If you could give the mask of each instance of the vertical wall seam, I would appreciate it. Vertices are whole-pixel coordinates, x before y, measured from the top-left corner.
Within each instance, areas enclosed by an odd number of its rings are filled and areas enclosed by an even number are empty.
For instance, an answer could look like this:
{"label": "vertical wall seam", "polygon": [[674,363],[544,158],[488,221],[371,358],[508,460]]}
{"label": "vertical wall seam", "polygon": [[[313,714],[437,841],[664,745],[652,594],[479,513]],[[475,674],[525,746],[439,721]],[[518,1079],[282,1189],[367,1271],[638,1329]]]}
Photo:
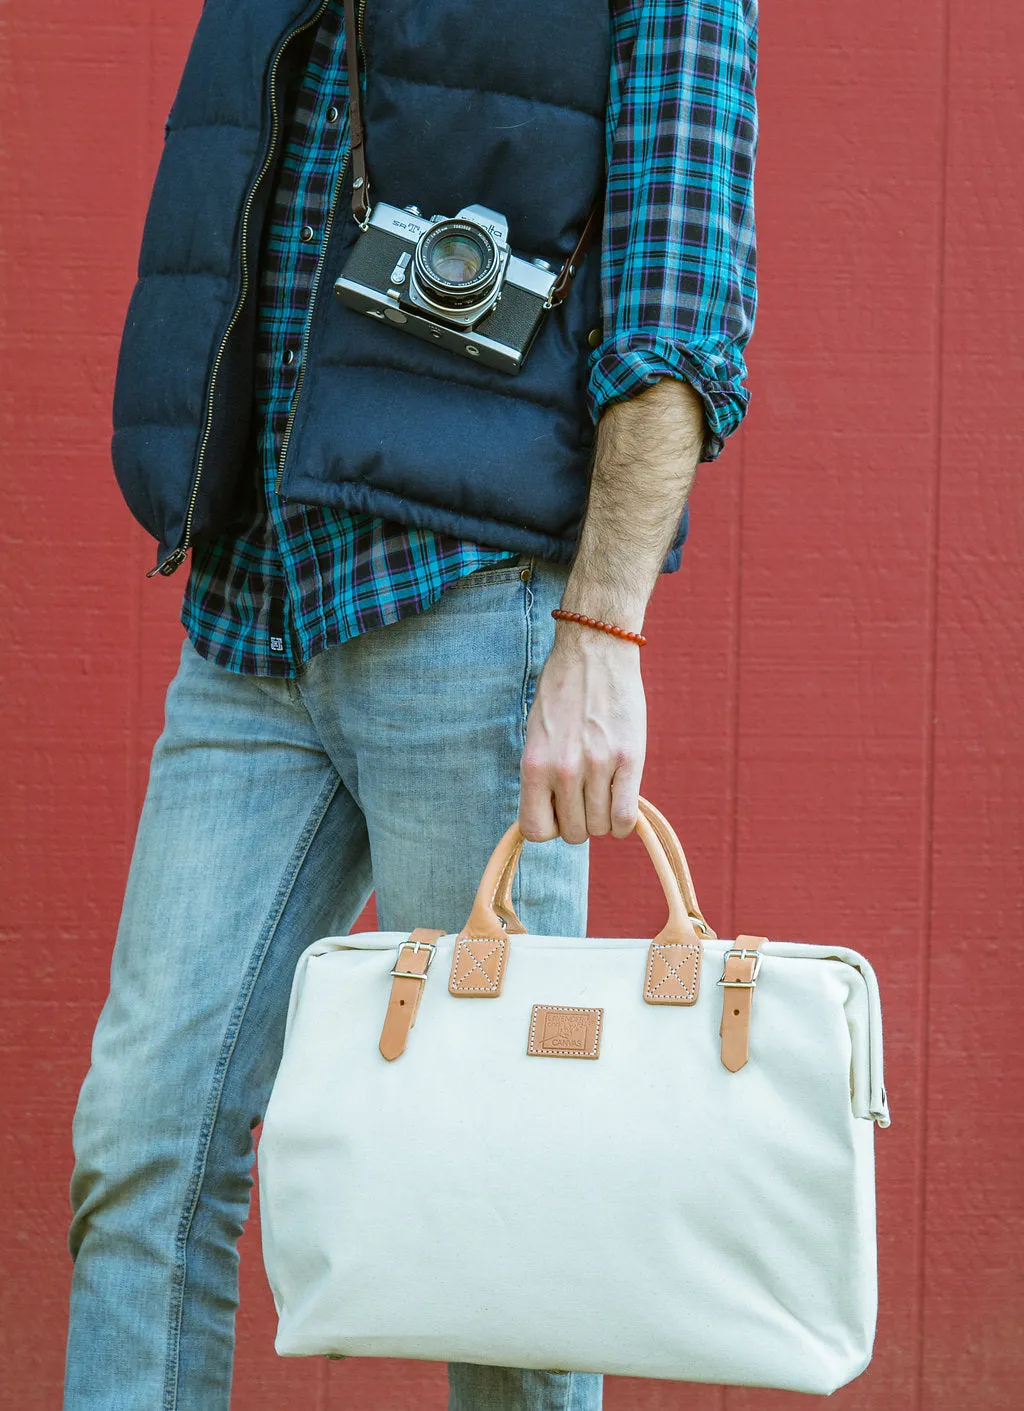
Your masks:
{"label": "vertical wall seam", "polygon": [[929,1105],[930,1101],[930,1033],[932,1002],[932,942],[934,894],[936,719],[938,699],[937,662],[939,639],[939,561],[941,545],[941,477],[944,436],[945,312],[949,169],[951,34],[950,0],[943,0],[941,12],[942,48],[940,87],[941,105],[939,191],[937,219],[937,293],[934,335],[935,381],[934,432],[934,474],[932,484],[928,585],[926,607],[926,667],[922,817],[922,937],[924,952],[919,1052],[921,1105],[917,1183],[917,1217],[919,1221],[917,1299],[917,1360],[914,1394],[915,1411],[924,1411],[926,1338],[925,1333],[925,1294],[927,1278]]}
{"label": "vertical wall seam", "polygon": [[730,666],[731,670],[727,696],[731,717],[729,721],[730,744],[727,775],[728,803],[727,875],[728,881],[726,929],[728,934],[735,934],[739,843],[738,830],[739,759],[741,734],[741,707],[742,631],[745,479],[746,462],[744,437],[738,444],[736,509],[733,518],[733,553],[735,568],[735,590],[731,624],[733,643]]}
{"label": "vertical wall seam", "polygon": [[[737,455],[736,475],[737,481],[736,501],[732,519],[732,551],[735,588],[730,625],[733,639],[730,657],[730,678],[727,684],[727,709],[731,713],[728,723],[729,749],[726,774],[727,788],[725,862],[727,875],[725,933],[729,937],[735,936],[737,928],[736,913],[739,841],[738,836],[739,755],[740,741],[740,686],[742,655],[741,645],[744,533],[744,500],[746,457],[746,437],[741,435],[736,443]],[[728,1387],[720,1386],[716,1398],[718,1411],[728,1411]]]}

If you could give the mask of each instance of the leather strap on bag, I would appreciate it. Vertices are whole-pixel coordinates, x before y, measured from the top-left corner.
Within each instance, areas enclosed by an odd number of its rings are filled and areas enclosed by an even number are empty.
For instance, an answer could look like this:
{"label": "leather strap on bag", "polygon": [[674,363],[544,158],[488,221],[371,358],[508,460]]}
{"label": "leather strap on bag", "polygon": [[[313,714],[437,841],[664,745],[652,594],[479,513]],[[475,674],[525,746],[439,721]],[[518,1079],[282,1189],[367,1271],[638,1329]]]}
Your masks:
{"label": "leather strap on bag", "polygon": [[738,936],[733,948],[725,953],[722,979],[718,982],[723,988],[723,1011],[720,1029],[721,1043],[721,1061],[729,1071],[736,1072],[744,1067],[749,1058],[749,1041],[753,994],[756,987],[762,960],[760,949],[766,937]]}
{"label": "leather strap on bag", "polygon": [[401,948],[392,973],[393,981],[379,1044],[380,1053],[391,1062],[404,1052],[409,1033],[414,1024],[429,967],[433,959],[437,940],[444,935],[444,931],[416,928]]}
{"label": "leather strap on bag", "polygon": [[[353,174],[352,209],[356,221],[365,231],[370,213],[369,182],[365,150],[365,134],[359,77],[358,45],[359,41],[358,24],[355,0],[344,0],[351,159]],[[603,206],[603,195],[594,203],[575,247],[563,265],[545,303],[545,307],[552,308],[562,303],[568,295],[588,244],[599,227]]]}
{"label": "leather strap on bag", "polygon": [[717,939],[716,935],[704,918],[698,903],[692,878],[684,852],[677,835],[665,816],[645,798],[640,797],[638,804],[639,811],[652,827],[667,856],[675,874],[687,912],[699,936],[705,939]]}

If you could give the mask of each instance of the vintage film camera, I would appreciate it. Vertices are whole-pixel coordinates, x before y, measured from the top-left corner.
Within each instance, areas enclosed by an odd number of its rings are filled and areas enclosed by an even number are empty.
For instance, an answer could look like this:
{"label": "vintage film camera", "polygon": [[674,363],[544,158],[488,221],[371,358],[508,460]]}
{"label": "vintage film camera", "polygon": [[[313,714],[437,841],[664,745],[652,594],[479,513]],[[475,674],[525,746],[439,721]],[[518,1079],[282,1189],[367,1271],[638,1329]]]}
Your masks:
{"label": "vintage film camera", "polygon": [[415,205],[402,209],[378,201],[334,286],[337,296],[349,307],[477,362],[511,374],[518,373],[543,321],[558,274],[545,260],[520,258],[509,249],[507,220],[500,213],[480,205],[464,206],[455,217],[424,217]]}

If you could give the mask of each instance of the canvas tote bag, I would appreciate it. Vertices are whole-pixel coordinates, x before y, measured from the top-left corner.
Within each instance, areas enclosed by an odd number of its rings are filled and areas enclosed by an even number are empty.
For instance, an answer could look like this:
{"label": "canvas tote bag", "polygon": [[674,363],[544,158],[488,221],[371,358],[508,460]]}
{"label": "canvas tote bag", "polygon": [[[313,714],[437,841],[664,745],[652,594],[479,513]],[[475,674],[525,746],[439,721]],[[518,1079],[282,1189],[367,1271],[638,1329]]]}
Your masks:
{"label": "canvas tote bag", "polygon": [[719,942],[700,914],[679,840],[661,814],[644,801],[638,826],[668,903],[668,921],[654,940],[526,935],[511,906],[511,885],[523,840],[513,825],[488,862],[468,923],[459,935],[374,933],[320,939],[303,954],[295,974],[281,1068],[267,1109],[258,1157],[264,1257],[279,1316],[278,1353],[444,1360],[830,1392],[860,1374],[871,1356],[876,1310],[873,1132],[888,1123],[878,989],[868,960],[844,947],[746,938]]}

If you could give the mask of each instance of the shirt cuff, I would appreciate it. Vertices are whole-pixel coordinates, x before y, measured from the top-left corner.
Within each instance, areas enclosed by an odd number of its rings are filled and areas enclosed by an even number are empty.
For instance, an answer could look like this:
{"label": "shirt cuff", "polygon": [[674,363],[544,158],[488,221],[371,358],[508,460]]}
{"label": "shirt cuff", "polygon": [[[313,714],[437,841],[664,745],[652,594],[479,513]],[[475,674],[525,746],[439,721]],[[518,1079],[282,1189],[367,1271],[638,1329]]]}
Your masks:
{"label": "shirt cuff", "polygon": [[674,377],[690,384],[703,400],[707,431],[701,461],[712,461],[719,455],[726,439],[741,423],[749,402],[749,393],[743,385],[746,369],[742,358],[730,360],[724,354],[680,347],[656,335],[633,333],[605,340],[594,350],[588,361],[588,406],[595,425],[606,407],[637,395],[662,377]]}

